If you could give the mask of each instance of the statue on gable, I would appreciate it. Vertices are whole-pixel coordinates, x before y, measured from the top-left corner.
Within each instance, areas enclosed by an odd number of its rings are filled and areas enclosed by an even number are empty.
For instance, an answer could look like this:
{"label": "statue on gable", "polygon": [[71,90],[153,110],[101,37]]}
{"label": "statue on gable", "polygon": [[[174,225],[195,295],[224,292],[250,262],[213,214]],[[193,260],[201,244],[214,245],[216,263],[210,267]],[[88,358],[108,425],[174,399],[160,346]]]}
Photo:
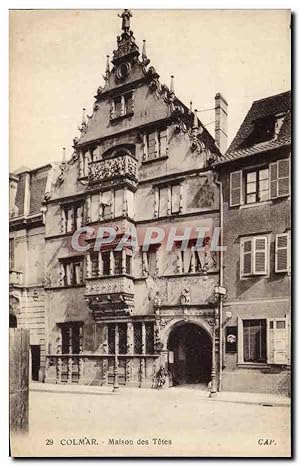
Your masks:
{"label": "statue on gable", "polygon": [[117,15],[121,18],[122,18],[122,29],[124,32],[125,33],[129,33],[130,27],[130,19],[132,16],[132,14],[130,10],[126,9],[125,8],[121,15]]}

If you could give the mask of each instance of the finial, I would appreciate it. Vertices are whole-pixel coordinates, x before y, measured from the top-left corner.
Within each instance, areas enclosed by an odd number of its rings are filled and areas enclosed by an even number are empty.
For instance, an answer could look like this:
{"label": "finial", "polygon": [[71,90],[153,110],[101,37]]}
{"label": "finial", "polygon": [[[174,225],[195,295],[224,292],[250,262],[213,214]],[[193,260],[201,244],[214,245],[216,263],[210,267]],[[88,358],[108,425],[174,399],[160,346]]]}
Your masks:
{"label": "finial", "polygon": [[108,79],[110,72],[110,65],[109,58],[110,58],[108,54],[106,57],[106,67],[105,78]]}
{"label": "finial", "polygon": [[142,56],[142,60],[145,61],[147,59],[146,48],[146,40],[143,40]]}
{"label": "finial", "polygon": [[85,133],[87,129],[86,113],[86,109],[84,108],[83,107],[82,116],[82,121],[80,126],[78,126],[78,130],[82,133]]}
{"label": "finial", "polygon": [[121,15],[120,14],[118,15],[121,19],[122,17],[122,28],[123,32],[128,34],[130,30],[130,19],[132,16],[132,14],[130,10],[126,9],[125,8]]}
{"label": "finial", "polygon": [[197,109],[195,109],[194,112],[193,124],[193,128],[191,129],[198,129],[198,120],[197,113]]}
{"label": "finial", "polygon": [[81,109],[83,110],[82,115],[82,126],[86,125],[86,110],[85,108]]}
{"label": "finial", "polygon": [[170,93],[174,93],[174,77],[175,76],[171,75],[170,88]]}
{"label": "finial", "polygon": [[65,166],[66,164],[66,148],[64,147],[61,149],[63,150],[62,159],[62,165]]}
{"label": "finial", "polygon": [[193,110],[192,109],[192,101],[190,101],[190,105],[189,110],[191,114]]}

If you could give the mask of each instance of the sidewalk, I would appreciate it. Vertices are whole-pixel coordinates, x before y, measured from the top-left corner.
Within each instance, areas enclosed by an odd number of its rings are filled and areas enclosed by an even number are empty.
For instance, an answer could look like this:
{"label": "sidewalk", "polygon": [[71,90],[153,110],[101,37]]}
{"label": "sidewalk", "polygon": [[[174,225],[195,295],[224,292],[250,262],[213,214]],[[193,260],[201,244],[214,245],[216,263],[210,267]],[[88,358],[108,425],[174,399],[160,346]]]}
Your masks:
{"label": "sidewalk", "polygon": [[284,407],[290,407],[290,398],[278,395],[263,393],[233,392],[218,392],[213,398],[209,398],[209,392],[205,390],[193,389],[185,387],[174,387],[158,391],[150,388],[124,387],[121,386],[117,392],[113,392],[113,386],[96,386],[65,384],[47,384],[35,382],[30,384],[30,391],[63,393],[83,394],[96,395],[119,396],[133,395],[138,396],[147,393],[147,396],[160,396],[169,398],[173,396],[184,395],[189,397],[193,396],[196,398],[204,400],[205,399],[209,402],[223,402],[269,406]]}

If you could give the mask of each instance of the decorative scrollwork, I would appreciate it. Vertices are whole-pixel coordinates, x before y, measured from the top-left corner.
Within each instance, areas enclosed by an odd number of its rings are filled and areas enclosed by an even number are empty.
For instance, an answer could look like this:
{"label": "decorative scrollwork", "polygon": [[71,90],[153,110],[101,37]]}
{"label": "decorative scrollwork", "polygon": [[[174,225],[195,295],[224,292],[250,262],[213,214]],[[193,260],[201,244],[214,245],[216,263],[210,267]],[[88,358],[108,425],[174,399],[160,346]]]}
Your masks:
{"label": "decorative scrollwork", "polygon": [[88,178],[91,183],[97,182],[117,177],[131,176],[136,178],[137,172],[137,161],[130,156],[126,155],[121,156],[110,159],[98,161],[90,164]]}

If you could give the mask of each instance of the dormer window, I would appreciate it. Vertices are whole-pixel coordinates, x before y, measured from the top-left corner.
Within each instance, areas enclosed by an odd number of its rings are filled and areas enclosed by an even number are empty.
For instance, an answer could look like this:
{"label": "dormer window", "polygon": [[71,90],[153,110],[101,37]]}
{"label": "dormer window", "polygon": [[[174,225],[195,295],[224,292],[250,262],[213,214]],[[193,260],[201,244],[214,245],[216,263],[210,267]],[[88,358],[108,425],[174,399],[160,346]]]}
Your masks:
{"label": "dormer window", "polygon": [[133,115],[134,111],[134,94],[132,91],[125,94],[117,96],[112,99],[111,110],[111,120],[126,117]]}
{"label": "dormer window", "polygon": [[285,114],[278,114],[280,115],[276,115],[274,133],[274,139],[277,139],[279,135],[281,128],[285,118]]}

